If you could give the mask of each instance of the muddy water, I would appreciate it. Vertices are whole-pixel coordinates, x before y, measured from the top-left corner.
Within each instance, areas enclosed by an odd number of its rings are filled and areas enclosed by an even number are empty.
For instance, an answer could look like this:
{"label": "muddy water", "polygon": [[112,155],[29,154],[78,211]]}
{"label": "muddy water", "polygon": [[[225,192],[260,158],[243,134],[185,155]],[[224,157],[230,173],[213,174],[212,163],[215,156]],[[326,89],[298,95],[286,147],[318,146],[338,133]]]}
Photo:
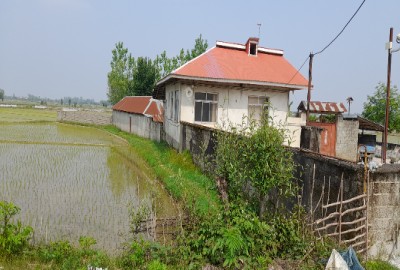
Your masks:
{"label": "muddy water", "polygon": [[35,230],[34,242],[49,242],[59,240],[69,240],[75,243],[81,235],[94,237],[98,242],[97,247],[114,253],[131,237],[129,230],[129,210],[149,201],[154,200],[157,210],[157,216],[173,216],[177,210],[172,200],[159,184],[151,178],[151,174],[125,142],[105,132],[92,128],[53,123],[49,124],[14,124],[0,125],[0,200],[12,201],[22,209],[18,218],[25,224],[31,225]]}

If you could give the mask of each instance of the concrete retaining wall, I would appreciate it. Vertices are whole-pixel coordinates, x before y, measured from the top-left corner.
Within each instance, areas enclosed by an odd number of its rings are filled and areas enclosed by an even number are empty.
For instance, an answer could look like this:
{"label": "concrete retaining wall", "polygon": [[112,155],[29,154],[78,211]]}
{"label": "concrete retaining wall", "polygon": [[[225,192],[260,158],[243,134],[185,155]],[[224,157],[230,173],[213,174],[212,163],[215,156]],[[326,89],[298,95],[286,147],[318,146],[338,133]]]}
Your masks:
{"label": "concrete retaining wall", "polygon": [[72,122],[88,124],[104,125],[108,125],[111,124],[111,113],[109,112],[87,111],[58,111],[57,116],[57,120],[59,121]]}

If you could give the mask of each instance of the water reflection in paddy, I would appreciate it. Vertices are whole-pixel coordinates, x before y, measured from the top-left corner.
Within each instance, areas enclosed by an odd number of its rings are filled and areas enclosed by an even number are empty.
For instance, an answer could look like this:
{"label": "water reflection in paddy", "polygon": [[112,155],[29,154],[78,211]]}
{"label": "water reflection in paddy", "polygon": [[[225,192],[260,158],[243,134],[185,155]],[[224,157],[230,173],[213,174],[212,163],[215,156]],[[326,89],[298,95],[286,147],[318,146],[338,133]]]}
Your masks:
{"label": "water reflection in paddy", "polygon": [[53,123],[49,124],[12,124],[2,125],[0,129],[0,200],[12,201],[21,208],[20,218],[23,223],[31,225],[35,231],[35,242],[41,241],[48,242],[64,239],[76,242],[81,235],[91,236],[97,239],[97,247],[113,251],[117,250],[129,237],[129,208],[138,206],[141,201],[151,197],[156,201],[158,216],[174,215],[176,210],[172,200],[161,186],[151,178],[149,173],[125,142],[108,133],[92,128]]}

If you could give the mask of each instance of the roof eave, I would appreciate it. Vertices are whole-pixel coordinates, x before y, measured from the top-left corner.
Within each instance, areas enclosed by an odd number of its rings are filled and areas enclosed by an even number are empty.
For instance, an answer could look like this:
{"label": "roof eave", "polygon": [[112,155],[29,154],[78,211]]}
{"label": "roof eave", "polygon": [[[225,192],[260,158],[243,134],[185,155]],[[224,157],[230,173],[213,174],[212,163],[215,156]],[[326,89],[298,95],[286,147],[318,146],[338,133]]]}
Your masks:
{"label": "roof eave", "polygon": [[263,81],[259,81],[239,80],[231,79],[217,78],[199,77],[182,75],[174,74],[170,74],[156,84],[156,86],[161,86],[171,79],[193,80],[205,82],[205,81],[210,82],[226,83],[243,84],[251,85],[266,86],[274,86],[284,88],[288,88],[288,90],[300,90],[308,87],[305,85],[288,84],[280,83]]}

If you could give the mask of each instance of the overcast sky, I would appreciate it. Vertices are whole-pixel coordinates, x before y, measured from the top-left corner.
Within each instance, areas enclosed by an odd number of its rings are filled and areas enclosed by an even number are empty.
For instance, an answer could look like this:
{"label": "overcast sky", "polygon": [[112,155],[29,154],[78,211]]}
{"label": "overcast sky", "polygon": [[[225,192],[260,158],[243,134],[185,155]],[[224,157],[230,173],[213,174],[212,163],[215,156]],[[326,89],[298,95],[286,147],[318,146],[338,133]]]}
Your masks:
{"label": "overcast sky", "polygon": [[[170,0],[166,1],[104,0],[0,0],[0,88],[5,89],[7,95],[25,96],[30,93],[41,97],[60,98],[66,96],[75,96],[99,100],[107,98],[107,74],[110,69],[111,51],[120,40],[135,57],[146,56],[153,58],[165,49],[170,57],[176,55],[181,48],[189,49],[193,47],[195,38],[202,34],[212,48],[217,40],[241,43],[245,43],[249,36],[259,36],[257,23],[261,23],[260,46],[283,49],[288,60],[298,69],[311,51],[317,52],[327,45],[343,27],[361,3],[361,0],[334,0],[328,1],[314,0],[250,1]],[[395,37],[400,31],[400,0],[367,0],[364,5],[342,35],[323,53],[314,58],[312,100],[345,102],[347,97],[353,96],[352,112],[361,112],[368,95],[373,93],[378,82],[386,82],[387,58],[385,44],[388,40],[390,27],[394,27]],[[400,52],[393,55],[392,84],[400,85]],[[299,90],[292,99],[294,104],[306,98],[306,90]],[[308,63],[300,71],[305,77],[308,73]]]}

